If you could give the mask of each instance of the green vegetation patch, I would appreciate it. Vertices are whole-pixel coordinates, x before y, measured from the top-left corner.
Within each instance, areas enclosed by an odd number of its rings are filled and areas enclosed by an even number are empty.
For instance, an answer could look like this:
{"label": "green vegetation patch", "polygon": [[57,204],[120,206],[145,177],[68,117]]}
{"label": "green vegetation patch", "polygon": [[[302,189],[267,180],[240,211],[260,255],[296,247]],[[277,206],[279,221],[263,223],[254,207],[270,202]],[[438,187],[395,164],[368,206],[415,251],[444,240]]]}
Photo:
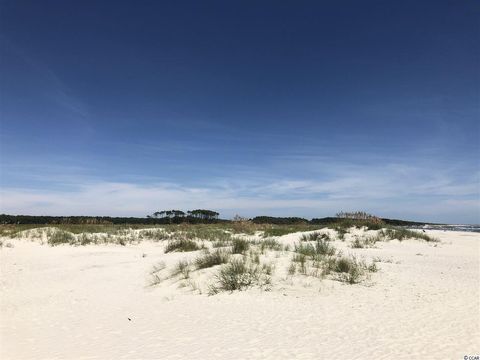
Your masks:
{"label": "green vegetation patch", "polygon": [[187,252],[200,250],[201,248],[195,241],[188,239],[176,239],[178,240],[173,240],[169,241],[165,249],[165,253],[174,252]]}
{"label": "green vegetation patch", "polygon": [[197,269],[202,269],[211,267],[223,264],[228,262],[230,258],[231,252],[222,249],[218,249],[210,253],[208,251],[196,258],[195,263]]}
{"label": "green vegetation patch", "polygon": [[216,277],[217,284],[210,286],[210,294],[215,294],[221,291],[229,291],[242,290],[254,286],[264,287],[271,284],[270,274],[273,272],[272,268],[267,266],[263,267],[242,258],[232,258],[227,264],[223,265]]}

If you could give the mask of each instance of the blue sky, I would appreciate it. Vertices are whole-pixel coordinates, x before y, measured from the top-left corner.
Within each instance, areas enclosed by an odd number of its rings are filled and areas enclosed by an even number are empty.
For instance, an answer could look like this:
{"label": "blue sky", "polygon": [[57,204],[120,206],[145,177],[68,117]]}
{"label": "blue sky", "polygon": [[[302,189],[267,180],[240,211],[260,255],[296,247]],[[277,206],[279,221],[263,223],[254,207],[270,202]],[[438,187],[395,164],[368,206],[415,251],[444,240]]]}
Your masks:
{"label": "blue sky", "polygon": [[100,1],[5,1],[0,1],[0,45],[1,57],[0,108],[1,173],[0,212],[15,214],[143,216],[161,209],[212,208],[224,217],[265,215],[317,217],[330,216],[341,210],[364,210],[386,217],[457,223],[480,223],[480,129],[479,125],[480,53],[479,41],[480,5],[474,1],[200,1]]}

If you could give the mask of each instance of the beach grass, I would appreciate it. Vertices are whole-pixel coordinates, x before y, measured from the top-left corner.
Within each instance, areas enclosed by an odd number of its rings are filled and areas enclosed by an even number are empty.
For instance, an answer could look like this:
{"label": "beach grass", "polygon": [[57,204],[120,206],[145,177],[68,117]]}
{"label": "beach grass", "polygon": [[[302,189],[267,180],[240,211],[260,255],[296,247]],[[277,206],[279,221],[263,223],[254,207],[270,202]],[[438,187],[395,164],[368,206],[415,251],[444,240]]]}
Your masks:
{"label": "beach grass", "polygon": [[76,240],[75,236],[71,233],[63,230],[57,230],[53,232],[53,233],[48,239],[48,243],[53,246],[59,245],[62,244],[74,244]]}
{"label": "beach grass", "polygon": [[232,252],[221,249],[217,249],[212,252],[206,252],[200,256],[195,259],[195,263],[196,269],[202,269],[211,267],[223,264],[228,262],[229,259]]}
{"label": "beach grass", "polygon": [[187,260],[179,260],[175,266],[172,271],[171,276],[175,276],[180,275],[184,279],[188,279],[190,276],[191,269],[190,264]]}
{"label": "beach grass", "polygon": [[249,249],[250,245],[249,241],[248,241],[244,239],[236,238],[232,240],[232,253],[235,254],[245,254],[245,252]]}
{"label": "beach grass", "polygon": [[217,284],[210,287],[210,294],[215,294],[221,291],[227,291],[244,290],[253,286],[258,286],[262,287],[271,284],[271,279],[269,273],[271,274],[273,270],[272,268],[259,266],[243,258],[232,258],[228,263],[222,266],[222,267],[216,276]]}
{"label": "beach grass", "polygon": [[165,253],[174,252],[187,252],[200,250],[202,248],[195,241],[188,239],[183,238],[183,239],[172,240],[168,242],[168,243],[165,249]]}

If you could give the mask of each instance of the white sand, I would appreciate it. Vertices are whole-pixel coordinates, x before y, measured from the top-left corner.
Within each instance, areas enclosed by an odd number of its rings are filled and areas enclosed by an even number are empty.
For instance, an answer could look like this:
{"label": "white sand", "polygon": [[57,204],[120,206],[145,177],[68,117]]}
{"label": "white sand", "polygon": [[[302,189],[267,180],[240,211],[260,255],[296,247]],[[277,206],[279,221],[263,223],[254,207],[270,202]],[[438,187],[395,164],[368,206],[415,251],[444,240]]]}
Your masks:
{"label": "white sand", "polygon": [[[265,292],[258,289],[210,296],[192,291],[190,287],[178,289],[180,282],[171,280],[154,287],[147,286],[152,266],[164,258],[168,266],[185,257],[193,257],[198,254],[163,254],[162,243],[145,242],[124,247],[115,245],[63,246],[52,247],[27,240],[5,240],[15,246],[0,248],[1,277],[0,282],[0,359],[317,359],[462,359],[466,355],[479,355],[480,348],[480,235],[472,233],[428,231],[442,241],[436,245],[416,240],[383,242],[373,249],[349,249],[346,242],[334,241],[335,246],[368,259],[379,257],[385,261],[377,264],[381,269],[363,284],[349,285],[334,281],[301,276],[290,279],[285,275],[288,259],[271,257],[270,261],[277,261],[277,274],[272,291]],[[299,234],[291,234],[281,238],[282,243],[294,243]],[[202,279],[215,269],[201,272],[197,281]]]}

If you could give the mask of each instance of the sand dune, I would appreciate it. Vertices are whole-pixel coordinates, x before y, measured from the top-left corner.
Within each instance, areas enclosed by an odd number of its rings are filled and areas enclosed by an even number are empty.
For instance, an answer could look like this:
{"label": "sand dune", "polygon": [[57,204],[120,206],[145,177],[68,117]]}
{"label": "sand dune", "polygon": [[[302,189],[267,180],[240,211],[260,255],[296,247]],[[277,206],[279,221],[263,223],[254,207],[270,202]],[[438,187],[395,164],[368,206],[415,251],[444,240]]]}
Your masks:
{"label": "sand dune", "polygon": [[[271,290],[267,292],[256,288],[244,291],[209,296],[203,287],[212,268],[198,274],[200,291],[187,287],[180,288],[181,281],[170,279],[156,286],[148,286],[152,267],[163,260],[168,268],[181,258],[194,258],[198,253],[164,253],[164,243],[144,241],[137,245],[118,246],[114,245],[61,246],[53,247],[24,239],[7,240],[14,246],[0,248],[1,279],[0,359],[336,359],[462,359],[466,355],[478,355],[480,349],[480,235],[473,233],[428,231],[441,242],[432,243],[415,240],[381,242],[373,249],[350,249],[347,242],[335,241],[335,246],[346,253],[353,253],[367,260],[377,259],[379,270],[360,284],[350,285],[332,280],[301,276],[290,277],[285,273],[290,258],[271,254],[269,260],[276,263],[276,272]],[[279,237],[282,244],[293,244],[300,238],[298,233]]]}

